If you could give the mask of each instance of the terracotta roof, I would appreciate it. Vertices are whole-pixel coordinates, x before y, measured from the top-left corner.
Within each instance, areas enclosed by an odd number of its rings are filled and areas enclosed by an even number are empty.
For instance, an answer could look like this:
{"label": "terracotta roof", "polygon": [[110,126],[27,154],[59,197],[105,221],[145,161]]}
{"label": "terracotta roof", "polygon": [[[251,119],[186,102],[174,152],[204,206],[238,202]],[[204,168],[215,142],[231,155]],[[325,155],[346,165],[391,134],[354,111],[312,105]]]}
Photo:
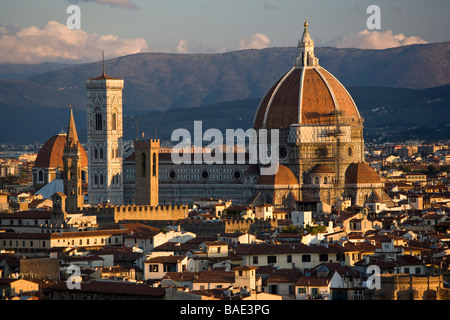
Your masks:
{"label": "terracotta roof", "polygon": [[182,261],[185,257],[184,255],[174,255],[176,256],[170,255],[172,256],[160,256],[152,258],[147,259],[145,262],[146,263],[163,263],[161,264],[168,263],[178,263]]}
{"label": "terracotta roof", "polygon": [[273,273],[266,279],[265,283],[296,283],[301,276],[302,272],[298,270],[292,269],[281,269],[277,270]]}
{"label": "terracotta roof", "polygon": [[[152,287],[148,285],[144,284],[122,282],[104,281],[94,281],[86,282],[82,281],[80,284],[80,289],[77,289],[77,292],[89,292],[93,293],[116,294],[124,295],[141,296],[151,296],[157,298],[162,298],[165,294],[165,288],[160,288]],[[57,284],[46,289],[46,291],[69,291],[66,281],[62,281]]]}
{"label": "terracotta roof", "polygon": [[21,212],[9,213],[0,213],[0,219],[50,219],[51,215],[51,211],[19,211]]}
{"label": "terracotta roof", "polygon": [[318,164],[314,166],[309,172],[311,175],[311,173],[316,174],[320,174],[327,173],[325,174],[334,173],[334,171],[328,166],[324,164]]}
{"label": "terracotta roof", "polygon": [[94,78],[90,78],[89,80],[121,80],[121,79],[108,76],[105,75],[105,73],[101,73],[103,74],[99,76]]}
{"label": "terracotta roof", "polygon": [[277,173],[274,175],[260,175],[258,180],[258,184],[261,185],[298,185],[298,181],[294,173],[287,167],[279,163],[279,167]]}
{"label": "terracotta roof", "polygon": [[345,184],[377,184],[382,183],[381,179],[377,172],[371,167],[366,163],[360,162],[350,164],[346,171],[345,176]]}
{"label": "terracotta roof", "polygon": [[[43,145],[37,155],[34,166],[40,168],[53,168],[57,167],[59,168],[63,168],[63,157],[64,151],[66,144],[66,134],[56,134],[47,141]],[[81,162],[83,167],[88,167],[88,159],[87,154],[83,147],[80,144],[81,150]]]}
{"label": "terracotta roof", "polygon": [[222,271],[218,271],[212,270],[214,271],[204,271],[199,273],[198,278],[193,282],[200,283],[234,283],[235,281],[235,274],[234,272]]}
{"label": "terracotta roof", "polygon": [[[342,119],[351,124],[360,125],[361,121],[357,108],[350,95],[343,85],[324,68],[319,66],[312,68],[298,68],[294,67],[281,77],[268,91],[261,101],[255,116],[254,123],[254,128],[259,129],[263,128],[270,129],[277,129],[281,128],[288,129],[290,125],[295,124],[317,125],[323,124],[330,125],[335,123],[335,113],[337,109],[343,112]],[[300,102],[300,94],[302,98]]]}

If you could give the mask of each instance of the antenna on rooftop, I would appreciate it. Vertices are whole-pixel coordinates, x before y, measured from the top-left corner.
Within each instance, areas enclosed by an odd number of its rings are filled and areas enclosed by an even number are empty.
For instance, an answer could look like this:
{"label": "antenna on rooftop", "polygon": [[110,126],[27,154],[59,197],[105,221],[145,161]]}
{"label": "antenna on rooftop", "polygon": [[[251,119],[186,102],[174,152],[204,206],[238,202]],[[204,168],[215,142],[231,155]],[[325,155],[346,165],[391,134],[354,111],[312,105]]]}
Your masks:
{"label": "antenna on rooftop", "polygon": [[105,73],[105,64],[104,55],[104,51],[102,48],[102,68],[103,72],[102,74],[104,77]]}

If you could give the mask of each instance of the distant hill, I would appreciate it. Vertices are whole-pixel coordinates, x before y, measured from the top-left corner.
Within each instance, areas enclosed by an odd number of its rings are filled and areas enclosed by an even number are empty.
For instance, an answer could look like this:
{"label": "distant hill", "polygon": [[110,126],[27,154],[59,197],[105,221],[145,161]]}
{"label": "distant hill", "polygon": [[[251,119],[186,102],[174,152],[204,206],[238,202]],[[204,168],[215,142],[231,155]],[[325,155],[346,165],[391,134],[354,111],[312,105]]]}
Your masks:
{"label": "distant hill", "polygon": [[[364,120],[364,133],[366,141],[404,141],[409,139],[440,140],[450,139],[450,85],[420,90],[399,88],[369,87],[352,87],[348,88]],[[180,128],[185,128],[193,134],[193,124],[195,120],[203,120],[203,132],[209,128],[218,128],[225,136],[225,130],[229,128],[241,128],[245,130],[252,127],[254,116],[261,99],[249,99],[216,104],[197,108],[171,110],[155,112],[137,117],[129,116],[124,119],[125,135],[132,139],[136,137],[137,121],[139,126],[139,132],[145,131],[146,136],[154,137],[155,131],[160,139],[170,141],[173,130]]]}
{"label": "distant hill", "polygon": [[[298,54],[298,49],[289,47],[239,51],[217,54],[188,54],[144,53],[126,56],[106,61],[106,74],[125,79],[123,103],[126,122],[130,121],[126,130],[133,131],[131,126],[135,125],[137,117],[156,111],[167,111],[158,116],[172,116],[172,120],[163,125],[164,117],[159,121],[159,126],[168,128],[191,115],[202,116],[211,116],[211,121],[222,124],[232,120],[239,128],[246,121],[251,123],[259,99],[278,78],[291,67]],[[392,105],[392,112],[405,112],[409,110],[425,110],[431,103],[421,102],[421,94],[439,95],[440,100],[431,104],[445,111],[445,85],[450,84],[450,42],[414,45],[382,50],[342,49],[327,47],[316,47],[316,54],[321,65],[338,78],[351,91],[360,109],[367,105],[375,107]],[[82,121],[77,124],[80,129],[86,125],[84,115],[86,106],[84,80],[101,74],[101,62],[73,66],[40,74],[24,79],[0,79],[0,111],[4,116],[0,120],[0,142],[10,141],[45,140],[65,122],[68,107],[70,103]],[[420,120],[435,126],[435,113],[427,113]],[[404,126],[416,124],[407,116],[400,118]],[[231,114],[222,114],[221,102],[232,110]],[[371,121],[373,114],[367,113],[366,126],[369,130]],[[398,121],[390,120],[383,123],[398,126]],[[144,115],[141,119],[143,129],[148,121]],[[158,128],[158,136],[163,134],[164,128]],[[401,95],[408,96],[409,106]],[[414,90],[432,88],[430,92]],[[404,109],[395,111],[394,105]],[[134,128],[134,133],[130,133],[132,139],[136,134]],[[234,107],[228,106],[231,100]]]}
{"label": "distant hill", "polygon": [[24,79],[40,74],[58,70],[70,67],[73,64],[66,64],[54,63],[44,62],[46,63],[32,64],[0,64],[0,79]]}
{"label": "distant hill", "polygon": [[[420,90],[400,88],[370,87],[365,86],[348,88],[364,120],[364,132],[366,140],[382,139],[378,141],[400,141],[419,138],[429,140],[450,139],[450,85]],[[156,137],[165,141],[170,141],[172,132],[179,127],[189,130],[193,135],[193,125],[196,120],[202,121],[204,131],[210,128],[218,128],[224,135],[226,129],[236,129],[241,128],[245,130],[252,127],[254,115],[260,102],[260,98],[224,102],[201,107],[183,108],[155,111],[139,115],[129,114],[124,116],[124,139],[129,140],[135,139],[138,134],[145,133],[145,137],[152,138]],[[12,121],[4,121],[0,129],[0,137],[9,137],[10,139],[3,138],[1,142],[44,142],[55,133],[66,129],[69,113],[68,108],[54,108],[46,107],[42,108],[5,106],[0,104],[5,119],[16,119]],[[76,110],[74,114],[79,136],[82,141],[86,141],[86,110]]]}

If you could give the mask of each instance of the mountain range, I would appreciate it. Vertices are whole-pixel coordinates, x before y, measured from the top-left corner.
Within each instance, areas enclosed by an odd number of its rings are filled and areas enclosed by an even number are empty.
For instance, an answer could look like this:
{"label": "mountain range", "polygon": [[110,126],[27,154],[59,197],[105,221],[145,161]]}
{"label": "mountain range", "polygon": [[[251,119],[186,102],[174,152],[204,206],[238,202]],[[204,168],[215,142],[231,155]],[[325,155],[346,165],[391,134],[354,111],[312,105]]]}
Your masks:
{"label": "mountain range", "polygon": [[[276,80],[291,67],[298,54],[298,48],[285,47],[254,50],[245,50],[214,54],[190,54],[142,53],[117,58],[105,61],[105,74],[126,80],[123,95],[125,139],[135,139],[137,130],[167,138],[164,132],[188,119],[210,121],[212,126],[220,129],[219,125],[226,125],[230,128],[249,128],[259,100]],[[389,126],[388,131],[411,133],[419,128],[436,130],[445,128],[445,117],[449,114],[450,54],[450,42],[406,46],[381,50],[369,50],[348,48],[316,47],[316,54],[320,64],[338,78],[348,89],[365,119],[366,133],[370,134],[372,127],[375,133],[382,126]],[[16,65],[0,65],[0,113],[0,142],[44,142],[55,132],[66,128],[69,104],[73,107],[81,140],[85,135],[85,95],[84,80],[102,74],[102,62],[76,65],[41,64],[32,66]],[[159,118],[158,126],[151,126],[154,120]],[[445,130],[439,134],[446,137]]]}

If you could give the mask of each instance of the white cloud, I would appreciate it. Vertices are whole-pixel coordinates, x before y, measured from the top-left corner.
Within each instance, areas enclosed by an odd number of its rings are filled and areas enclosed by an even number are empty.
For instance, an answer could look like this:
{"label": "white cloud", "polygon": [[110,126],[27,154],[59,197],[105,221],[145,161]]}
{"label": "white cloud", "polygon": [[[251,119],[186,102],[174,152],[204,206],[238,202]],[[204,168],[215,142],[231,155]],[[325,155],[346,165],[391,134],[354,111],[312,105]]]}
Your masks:
{"label": "white cloud", "polygon": [[219,49],[217,48],[213,48],[206,46],[199,42],[194,40],[180,39],[178,44],[175,50],[176,53],[185,54],[206,53],[222,53],[226,51],[225,47]]}
{"label": "white cloud", "polygon": [[142,52],[148,49],[146,41],[142,38],[122,39],[114,35],[106,35],[88,34],[82,30],[68,29],[66,25],[54,21],[50,21],[41,28],[34,26],[23,28],[16,28],[0,25],[0,63],[30,63],[53,62],[72,62],[76,63],[85,62],[98,61],[101,56],[101,50],[104,49],[105,57],[109,58]]}
{"label": "white cloud", "polygon": [[70,0],[70,2],[75,3],[82,1],[85,2],[92,2],[104,5],[108,5],[112,7],[132,8],[136,8],[136,5],[132,2],[129,0]]}
{"label": "white cloud", "polygon": [[370,31],[366,29],[353,34],[334,39],[327,43],[323,44],[324,45],[332,46],[340,48],[349,48],[349,47],[365,49],[383,49],[408,45],[429,43],[417,36],[410,36],[408,37],[403,34],[394,34],[392,30],[380,31]]}
{"label": "white cloud", "polygon": [[259,33],[252,35],[250,38],[246,37],[240,40],[238,44],[237,50],[252,49],[263,49],[268,47],[271,41],[266,35]]}

